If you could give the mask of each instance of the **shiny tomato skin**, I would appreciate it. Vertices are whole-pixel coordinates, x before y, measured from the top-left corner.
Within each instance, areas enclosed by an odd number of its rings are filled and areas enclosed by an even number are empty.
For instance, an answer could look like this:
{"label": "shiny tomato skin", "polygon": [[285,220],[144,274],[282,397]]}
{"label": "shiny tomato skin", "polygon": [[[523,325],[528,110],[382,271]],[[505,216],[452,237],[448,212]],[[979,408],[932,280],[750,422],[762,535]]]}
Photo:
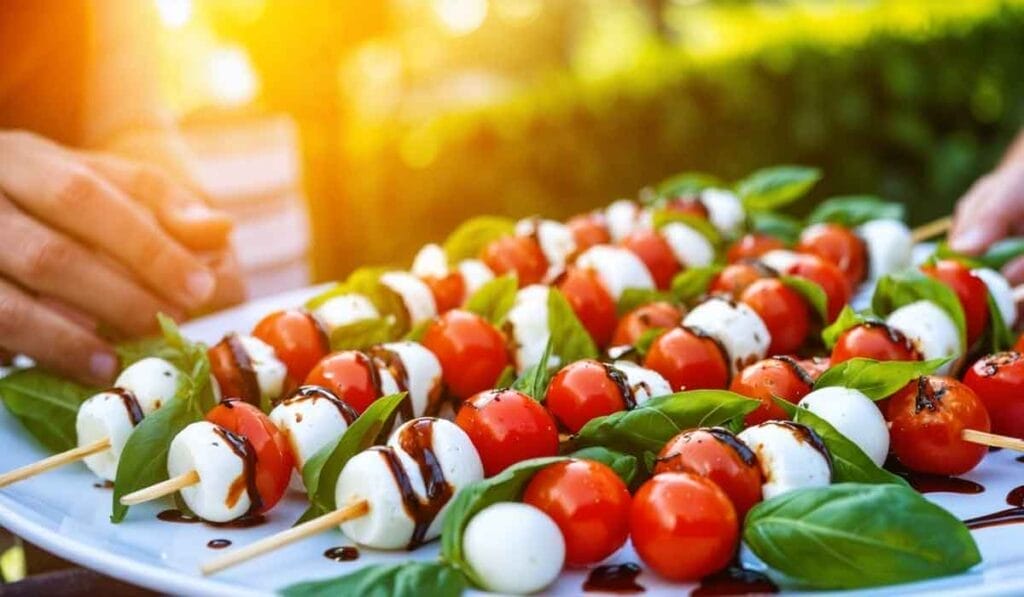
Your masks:
{"label": "shiny tomato skin", "polygon": [[968,442],[962,439],[961,434],[966,429],[987,432],[991,430],[990,418],[980,398],[966,385],[948,377],[928,376],[911,383],[889,399],[887,417],[891,424],[891,450],[903,465],[914,471],[942,475],[958,475],[971,470],[982,460],[987,452],[986,446]]}
{"label": "shiny tomato skin", "polygon": [[442,277],[431,276],[422,278],[423,282],[429,287],[434,298],[438,313],[443,313],[461,306],[466,298],[466,289],[464,279],[460,272],[453,271]]}
{"label": "shiny tomato skin", "polygon": [[710,294],[725,294],[732,298],[737,298],[751,285],[758,280],[775,277],[769,270],[758,262],[741,262],[728,265],[714,277],[708,289]]}
{"label": "shiny tomato skin", "polygon": [[504,370],[511,362],[504,336],[499,330],[479,315],[461,310],[451,310],[441,315],[430,324],[422,339],[422,344],[437,357],[442,367],[443,379],[449,391],[456,397],[463,400],[481,391],[492,387]]}
{"label": "shiny tomato skin", "polygon": [[940,260],[933,264],[922,266],[921,271],[930,277],[938,280],[954,291],[963,309],[966,321],[968,346],[973,345],[977,339],[981,337],[988,322],[988,292],[987,287],[983,281],[972,273],[968,267],[955,260]]}
{"label": "shiny tomato skin", "polygon": [[755,282],[742,292],[740,300],[752,308],[766,324],[772,339],[768,349],[769,354],[786,354],[794,352],[802,346],[810,331],[812,314],[810,307],[801,295],[777,279],[763,279]]}
{"label": "shiny tomato skin", "polygon": [[1012,349],[1016,352],[1024,353],[1024,334],[1022,334],[1017,340],[1014,345]]}
{"label": "shiny tomato skin", "polygon": [[837,340],[831,354],[831,361],[833,365],[855,358],[868,358],[881,361],[916,361],[921,360],[921,356],[910,341],[900,332],[882,323],[869,322],[854,326],[843,332]]}
{"label": "shiny tomato skin", "polygon": [[835,265],[842,271],[851,287],[855,287],[865,279],[867,264],[867,250],[863,241],[849,229],[837,224],[827,223],[808,227],[802,233],[796,249],[801,252],[815,255]]}
{"label": "shiny tomato skin", "polygon": [[208,349],[207,354],[210,363],[211,373],[217,382],[221,395],[225,398],[233,398],[240,399],[248,403],[258,405],[262,402],[257,388],[251,388],[239,367],[234,355],[229,339],[227,335],[223,340]]}
{"label": "shiny tomato skin", "polygon": [[552,518],[562,532],[566,546],[566,565],[581,566],[599,562],[618,550],[628,538],[629,530],[630,493],[623,481],[611,468],[599,462],[588,460],[572,460],[553,464],[536,473],[524,491],[522,501],[538,508]]}
{"label": "shiny tomato skin", "polygon": [[492,242],[485,247],[480,258],[496,275],[517,274],[519,286],[524,287],[541,282],[547,272],[549,265],[537,241],[528,236],[506,236]]}
{"label": "shiny tomato skin", "polygon": [[668,329],[676,326],[682,321],[683,313],[681,308],[667,302],[659,301],[638,307],[624,315],[618,322],[611,342],[611,346],[635,345],[645,333],[653,329]]}
{"label": "shiny tomato skin", "polygon": [[276,356],[286,365],[291,386],[297,385],[305,378],[320,359],[330,352],[330,344],[327,336],[317,320],[307,311],[296,309],[289,309],[270,314],[262,319],[255,327],[252,335],[274,348]]}
{"label": "shiny tomato skin", "polygon": [[367,355],[359,351],[349,350],[331,353],[322,359],[305,378],[304,385],[314,385],[326,388],[360,414],[382,395],[379,383],[379,376],[374,361]]}
{"label": "shiny tomato skin", "polygon": [[676,197],[665,203],[664,208],[667,211],[689,215],[706,220],[709,218],[709,212],[698,195],[691,195],[687,194]]}
{"label": "shiny tomato skin", "polygon": [[733,380],[729,388],[733,392],[761,401],[761,405],[745,417],[745,425],[750,426],[770,420],[786,420],[790,418],[784,410],[773,401],[773,395],[795,404],[812,390],[813,381],[810,375],[799,362],[789,357],[771,357],[757,362],[744,368]]}
{"label": "shiny tomato skin", "polygon": [[526,394],[511,389],[483,391],[466,400],[458,411],[455,422],[469,437],[480,456],[486,477],[492,476],[518,462],[533,458],[558,455],[558,433],[554,419],[541,404]]}
{"label": "shiny tomato skin", "polygon": [[270,510],[283,496],[290,482],[294,460],[288,439],[259,408],[238,400],[229,400],[219,404],[206,415],[206,420],[245,438],[253,450],[255,458],[255,484],[260,497],[261,505],[252,513],[260,514]]}
{"label": "shiny tomato skin", "polygon": [[730,377],[730,366],[722,348],[712,339],[684,326],[680,326],[672,329],[661,335],[652,343],[644,360],[644,366],[661,374],[670,384],[675,391],[699,389],[724,389],[728,385]]}
{"label": "shiny tomato skin", "polygon": [[974,391],[985,406],[991,420],[993,433],[1024,439],[1024,355],[1014,351],[1007,351],[985,356],[974,363],[964,376],[963,382]]}
{"label": "shiny tomato skin", "polygon": [[654,471],[655,475],[671,471],[691,473],[709,479],[717,484],[729,497],[736,511],[737,516],[741,521],[747,512],[762,499],[763,476],[754,452],[728,430],[721,428],[698,428],[684,431],[668,441],[659,454]]}
{"label": "shiny tomato skin", "polygon": [[722,569],[729,563],[738,548],[739,536],[739,524],[736,512],[726,493],[710,479],[684,472],[669,472],[653,476],[634,495],[630,513],[630,532],[633,545],[642,561],[661,576],[673,581],[695,581]]}
{"label": "shiny tomato skin", "polygon": [[663,290],[668,289],[674,277],[682,268],[668,242],[656,231],[652,229],[637,229],[621,241],[621,246],[632,252],[644,263],[651,275],[657,288]]}
{"label": "shiny tomato skin", "polygon": [[785,273],[806,279],[819,285],[826,293],[828,317],[830,322],[834,320],[842,309],[852,299],[852,288],[841,270],[835,265],[816,256],[802,254],[792,266]]}
{"label": "shiny tomato skin", "polygon": [[816,356],[803,359],[797,359],[797,363],[809,377],[812,382],[816,381],[824,372],[832,366],[832,360],[828,357],[822,357]]}
{"label": "shiny tomato skin", "polygon": [[558,283],[558,287],[568,301],[574,312],[600,349],[609,345],[617,323],[616,303],[593,270],[574,267],[570,267]]}
{"label": "shiny tomato skin", "polygon": [[597,213],[576,215],[567,222],[567,226],[572,234],[576,247],[576,252],[580,253],[593,246],[603,244],[608,244],[612,241],[602,214]]}
{"label": "shiny tomato skin", "polygon": [[762,234],[752,233],[748,233],[738,239],[728,248],[726,257],[728,263],[736,263],[745,260],[752,260],[756,259],[770,251],[785,248],[785,244],[780,240],[774,237]]}
{"label": "shiny tomato skin", "polygon": [[570,433],[576,433],[591,419],[627,409],[626,398],[623,394],[623,389],[612,376],[615,372],[604,364],[592,359],[584,359],[570,364],[557,372],[551,380],[546,393],[545,405],[558,422]]}

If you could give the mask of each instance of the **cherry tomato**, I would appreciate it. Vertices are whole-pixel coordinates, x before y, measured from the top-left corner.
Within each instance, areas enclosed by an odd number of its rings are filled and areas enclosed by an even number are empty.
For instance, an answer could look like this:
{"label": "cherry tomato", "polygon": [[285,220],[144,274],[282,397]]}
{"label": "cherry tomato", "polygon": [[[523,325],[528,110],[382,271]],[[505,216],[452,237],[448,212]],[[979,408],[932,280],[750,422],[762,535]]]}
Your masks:
{"label": "cherry tomato", "polygon": [[654,474],[669,472],[686,472],[705,477],[716,483],[730,498],[739,519],[743,519],[747,511],[762,499],[763,476],[755,453],[731,432],[723,428],[714,427],[686,430],[669,440],[660,452],[654,470]]}
{"label": "cherry tomato", "polygon": [[921,355],[906,336],[899,331],[881,322],[869,322],[857,325],[843,332],[837,340],[831,354],[831,361],[833,365],[855,358],[868,358],[881,361],[914,361],[921,360]]}
{"label": "cherry tomato", "polygon": [[804,359],[798,359],[796,362],[808,375],[812,382],[817,380],[824,372],[832,366],[832,360],[828,357],[820,357],[816,356]]}
{"label": "cherry tomato", "polygon": [[621,245],[633,253],[644,263],[651,274],[657,287],[663,290],[668,288],[671,284],[673,277],[681,270],[681,266],[667,241],[656,231],[652,229],[637,229],[621,241]]}
{"label": "cherry tomato", "polygon": [[801,254],[792,266],[784,273],[803,278],[816,283],[824,290],[827,298],[828,321],[833,321],[842,309],[850,300],[852,296],[852,288],[841,270],[833,264],[813,255]]}
{"label": "cherry tomato", "polygon": [[522,501],[538,508],[551,517],[558,526],[565,540],[566,553],[565,560],[568,565],[577,566],[599,562],[618,550],[628,538],[629,528],[630,495],[627,487],[612,469],[601,463],[588,460],[571,460],[550,465],[537,473],[526,487]]}
{"label": "cherry tomato", "polygon": [[671,385],[674,391],[700,389],[722,389],[728,386],[730,375],[730,368],[724,349],[712,338],[685,326],[679,326],[663,334],[652,343],[645,358],[644,366],[661,374]]}
{"label": "cherry tomato", "polygon": [[797,251],[815,255],[835,265],[842,271],[851,287],[855,287],[864,279],[866,272],[867,250],[863,241],[847,228],[836,224],[827,223],[810,226],[803,231],[797,246]]}
{"label": "cherry tomato", "polygon": [[492,387],[506,367],[511,363],[504,337],[500,331],[479,315],[461,310],[452,310],[443,314],[430,324],[423,337],[422,344],[437,356],[442,368],[443,378],[450,392],[459,399],[465,399],[481,391]]}
{"label": "cherry tomato", "polygon": [[585,359],[570,364],[562,369],[552,378],[546,393],[545,404],[550,412],[561,425],[571,433],[577,433],[590,419],[624,410],[631,406],[632,396],[623,374],[613,367],[590,359]]}
{"label": "cherry tomato", "polygon": [[974,391],[985,406],[991,420],[993,433],[1024,439],[1024,355],[1018,352],[1001,352],[982,357],[968,370],[964,377],[964,383]]}
{"label": "cherry tomato", "polygon": [[590,213],[575,216],[567,222],[567,226],[572,234],[576,245],[577,252],[582,252],[595,245],[611,243],[611,238],[602,215],[598,213]]}
{"label": "cherry tomato", "polygon": [[326,334],[315,318],[304,310],[290,309],[273,313],[263,318],[254,328],[253,335],[274,348],[277,357],[286,365],[291,386],[298,384],[304,379],[321,358],[330,352],[330,345]]}
{"label": "cherry tomato", "polygon": [[741,295],[740,300],[748,305],[761,317],[768,329],[771,336],[771,340],[768,350],[769,354],[784,354],[795,352],[804,342],[810,331],[812,314],[809,306],[802,296],[779,280],[773,278],[759,280],[750,285]]}
{"label": "cherry tomato", "polygon": [[740,261],[749,259],[753,260],[770,251],[785,248],[785,244],[780,240],[774,237],[762,234],[752,233],[748,233],[737,240],[728,248],[726,257],[729,263],[736,263]]}
{"label": "cherry tomato", "polygon": [[421,279],[429,287],[434,298],[438,313],[443,313],[461,306],[466,297],[466,289],[464,279],[460,272],[454,271],[443,277],[426,277]]}
{"label": "cherry tomato", "polygon": [[709,218],[709,212],[698,195],[681,195],[665,203],[664,208],[668,211],[690,215],[701,218],[705,220]]}
{"label": "cherry tomato", "polygon": [[734,392],[760,401],[761,405],[745,417],[746,426],[755,425],[770,420],[786,420],[790,418],[784,410],[773,401],[772,397],[778,397],[795,404],[812,390],[813,379],[799,362],[789,357],[781,356],[762,360],[746,367],[733,379],[729,389]]}
{"label": "cherry tomato", "polygon": [[968,442],[962,439],[962,432],[966,429],[989,432],[991,427],[989,416],[980,398],[966,385],[948,377],[931,376],[920,378],[890,398],[888,406],[888,418],[891,423],[891,449],[902,464],[915,471],[943,475],[954,475],[964,473],[974,468],[988,452],[986,446]]}
{"label": "cherry tomato", "polygon": [[921,271],[930,277],[938,280],[950,288],[955,292],[964,311],[966,322],[968,346],[972,345],[983,333],[988,322],[988,291],[985,283],[960,262],[953,260],[939,260],[935,264],[922,266]]}
{"label": "cherry tomato", "polygon": [[558,434],[554,420],[541,404],[526,394],[511,389],[483,391],[468,399],[459,410],[455,420],[456,424],[466,432],[479,453],[486,476],[491,476],[518,462],[532,458],[558,455]]}
{"label": "cherry tomato", "polygon": [[331,353],[317,364],[304,381],[304,385],[316,385],[327,389],[361,414],[375,401],[383,395],[378,369],[370,356],[358,351],[350,350]]}
{"label": "cherry tomato", "polygon": [[245,348],[239,341],[236,334],[231,333],[224,337],[219,343],[208,349],[207,354],[210,361],[211,372],[218,384],[221,395],[227,398],[236,398],[257,406],[261,404],[262,400],[261,392],[255,372],[246,363],[248,358],[243,358],[241,363],[237,357],[245,353]]}
{"label": "cherry tomato", "polygon": [[668,302],[660,301],[638,307],[629,312],[620,319],[616,327],[611,344],[615,346],[635,345],[645,333],[653,329],[668,329],[676,326],[681,322],[683,315],[682,309]]}
{"label": "cherry tomato", "polygon": [[559,283],[559,288],[572,307],[575,314],[599,347],[606,347],[611,339],[617,322],[616,303],[595,272],[588,269],[570,267]]}
{"label": "cherry tomato", "polygon": [[728,496],[716,483],[704,477],[682,472],[668,472],[655,476],[645,483],[634,496],[630,513],[630,530],[632,543],[641,560],[661,576],[674,581],[694,581],[724,568],[730,561],[738,548],[739,526],[736,512]]}
{"label": "cherry tomato", "polygon": [[1013,347],[1013,351],[1024,353],[1024,334],[1022,334],[1017,340]]}
{"label": "cherry tomato", "polygon": [[294,457],[287,438],[266,415],[255,406],[236,400],[227,400],[212,409],[206,416],[207,420],[228,430],[244,438],[252,448],[255,464],[254,476],[260,504],[252,510],[254,514],[261,514],[271,509],[282,497],[288,486],[294,464]]}
{"label": "cherry tomato", "polygon": [[709,287],[709,292],[715,294],[725,294],[733,298],[739,297],[744,290],[756,281],[767,278],[773,278],[774,274],[765,266],[759,262],[750,262],[734,263],[727,266],[715,276]]}
{"label": "cherry tomato", "polygon": [[549,265],[537,241],[528,236],[506,236],[492,242],[486,246],[481,256],[485,264],[497,275],[512,273],[517,275],[520,287],[540,283],[547,272]]}

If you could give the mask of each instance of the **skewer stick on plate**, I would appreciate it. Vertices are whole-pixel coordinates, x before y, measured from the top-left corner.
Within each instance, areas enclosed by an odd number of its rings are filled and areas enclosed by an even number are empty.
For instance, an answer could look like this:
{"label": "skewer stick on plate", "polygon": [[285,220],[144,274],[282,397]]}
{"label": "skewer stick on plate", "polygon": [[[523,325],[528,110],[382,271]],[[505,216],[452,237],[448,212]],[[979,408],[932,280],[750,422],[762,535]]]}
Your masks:
{"label": "skewer stick on plate", "polygon": [[93,454],[109,449],[111,445],[109,438],[102,438],[91,443],[68,450],[51,456],[39,461],[0,475],[0,488],[39,474],[66,464],[81,460]]}
{"label": "skewer stick on plate", "polygon": [[1011,437],[968,429],[964,429],[961,434],[961,438],[965,441],[978,444],[1024,452],[1024,440]]}
{"label": "skewer stick on plate", "polygon": [[137,491],[128,494],[121,497],[120,504],[127,506],[132,506],[164,497],[173,494],[181,489],[200,483],[200,478],[198,472],[192,469],[191,471]]}
{"label": "skewer stick on plate", "polygon": [[218,557],[208,562],[201,567],[202,574],[209,575],[247,561],[268,552],[281,548],[294,542],[320,533],[349,521],[365,515],[369,512],[369,503],[365,500],[358,500],[343,507],[294,527]]}
{"label": "skewer stick on plate", "polygon": [[952,225],[952,216],[946,216],[917,227],[912,230],[911,235],[914,242],[917,243],[931,239],[942,235],[949,231]]}

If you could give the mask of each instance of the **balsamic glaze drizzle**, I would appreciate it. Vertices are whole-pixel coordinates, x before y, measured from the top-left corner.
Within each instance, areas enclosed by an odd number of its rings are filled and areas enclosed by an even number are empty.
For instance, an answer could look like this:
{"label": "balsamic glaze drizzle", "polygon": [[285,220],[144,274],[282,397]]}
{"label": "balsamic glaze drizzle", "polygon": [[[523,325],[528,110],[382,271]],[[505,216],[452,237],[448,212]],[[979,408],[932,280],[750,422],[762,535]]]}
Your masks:
{"label": "balsamic glaze drizzle", "polygon": [[140,405],[136,396],[130,391],[126,389],[117,387],[113,387],[106,391],[118,395],[122,401],[132,423],[133,427],[138,425],[142,420],[144,416]]}
{"label": "balsamic glaze drizzle", "polygon": [[259,408],[261,401],[261,392],[260,387],[253,363],[248,352],[236,333],[230,333],[221,341],[227,345],[237,370],[244,389],[244,395],[238,398]]}
{"label": "balsamic glaze drizzle", "polygon": [[250,499],[250,506],[244,517],[249,517],[262,508],[262,501],[256,483],[255,475],[256,469],[255,452],[247,439],[218,426],[214,430],[225,442],[228,446],[243,462],[243,468],[242,475],[232,483],[229,493],[224,504],[229,508],[234,506],[244,488]]}
{"label": "balsamic glaze drizzle", "polygon": [[338,546],[329,548],[323,552],[323,556],[328,559],[337,562],[353,561],[359,558],[360,553],[357,547],[353,546]]}
{"label": "balsamic glaze drizzle", "polygon": [[636,579],[641,571],[640,565],[634,563],[602,565],[591,569],[582,587],[584,592],[640,593],[646,589],[637,583]]}

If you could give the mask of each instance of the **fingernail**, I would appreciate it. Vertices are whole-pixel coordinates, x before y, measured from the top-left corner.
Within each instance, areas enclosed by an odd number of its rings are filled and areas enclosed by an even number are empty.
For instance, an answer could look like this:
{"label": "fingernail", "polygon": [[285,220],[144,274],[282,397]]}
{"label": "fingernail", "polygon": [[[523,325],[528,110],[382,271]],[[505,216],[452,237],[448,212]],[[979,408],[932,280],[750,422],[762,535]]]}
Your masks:
{"label": "fingernail", "polygon": [[955,235],[950,241],[950,245],[953,250],[959,252],[971,253],[979,251],[983,246],[986,240],[984,233],[979,230],[974,229],[970,229]]}
{"label": "fingernail", "polygon": [[196,270],[188,274],[186,281],[186,288],[190,296],[198,302],[204,302],[211,296],[215,288],[216,281],[214,275],[207,270]]}
{"label": "fingernail", "polygon": [[106,382],[111,380],[116,372],[118,365],[117,357],[112,354],[105,352],[96,352],[90,358],[90,372],[95,379]]}

